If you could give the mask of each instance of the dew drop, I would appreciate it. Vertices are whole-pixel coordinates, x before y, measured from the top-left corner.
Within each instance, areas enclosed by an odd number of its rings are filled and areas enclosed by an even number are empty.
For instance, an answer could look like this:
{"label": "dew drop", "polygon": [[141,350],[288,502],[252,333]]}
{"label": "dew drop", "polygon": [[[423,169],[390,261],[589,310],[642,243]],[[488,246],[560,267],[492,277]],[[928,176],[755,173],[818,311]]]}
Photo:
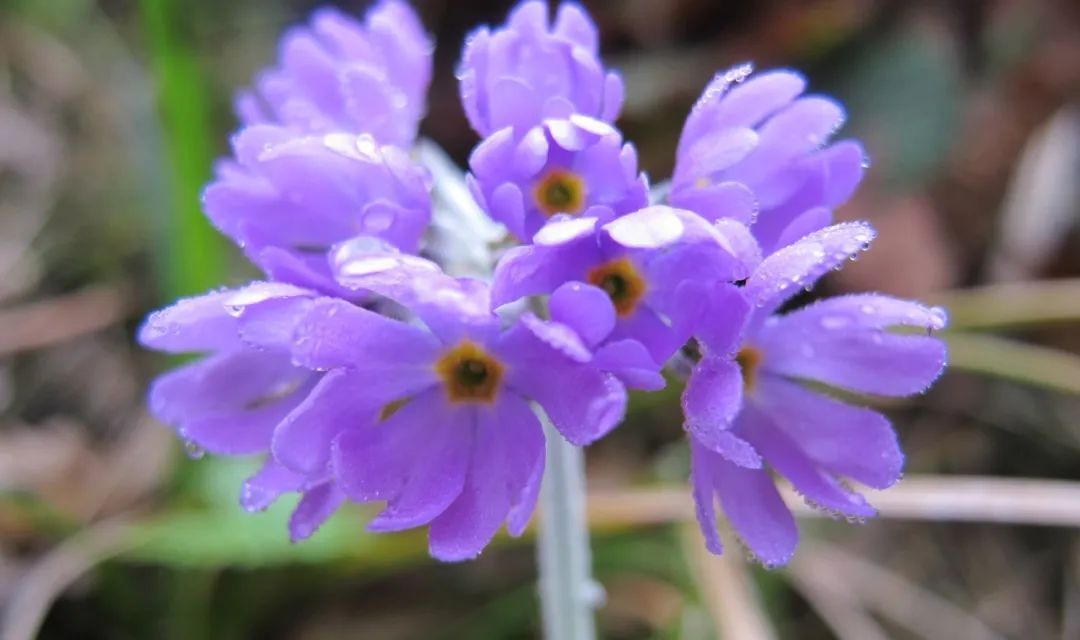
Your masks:
{"label": "dew drop", "polygon": [[820,319],[820,324],[823,329],[832,330],[840,329],[849,325],[851,321],[848,317],[842,316],[827,316]]}
{"label": "dew drop", "polygon": [[191,440],[186,440],[184,444],[185,453],[190,459],[195,460],[201,459],[205,456],[206,452],[200,445]]}

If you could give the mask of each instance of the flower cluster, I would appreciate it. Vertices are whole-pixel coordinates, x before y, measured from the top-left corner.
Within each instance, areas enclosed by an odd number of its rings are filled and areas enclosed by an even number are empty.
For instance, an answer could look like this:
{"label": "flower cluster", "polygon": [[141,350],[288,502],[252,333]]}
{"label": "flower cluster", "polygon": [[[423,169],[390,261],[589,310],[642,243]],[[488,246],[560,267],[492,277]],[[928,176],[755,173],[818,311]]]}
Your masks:
{"label": "flower cluster", "polygon": [[882,489],[898,481],[904,457],[886,417],[849,401],[857,394],[901,396],[925,391],[945,367],[945,347],[931,333],[946,326],[944,311],[877,294],[846,295],[783,311],[789,299],[870,246],[875,231],[863,222],[833,224],[832,211],[850,197],[867,163],[857,141],[829,142],[845,115],[830,99],[804,95],[805,80],[789,70],[754,74],[748,65],[718,74],[686,119],[669,188],[662,202],[651,202],[648,180],[638,169],[636,151],[613,124],[624,96],[622,79],[600,62],[596,27],[577,4],[563,3],[552,20],[543,1],[524,1],[500,28],[481,28],[467,39],[458,75],[464,111],[481,137],[459,189],[521,244],[502,253],[488,281],[453,276],[431,259],[433,197],[443,188],[411,154],[431,72],[431,44],[411,9],[399,0],[381,0],[362,22],[325,10],[284,38],[278,67],[263,73],[237,103],[243,127],[233,138],[233,157],[220,162],[204,197],[206,214],[264,272],[266,280],[181,301],[148,317],[138,337],[150,349],[205,356],[157,378],[150,391],[150,409],[193,447],[222,456],[261,455],[265,464],[242,488],[241,505],[258,511],[288,492],[302,495],[289,525],[293,540],[307,537],[345,501],[385,503],[368,528],[386,532],[427,526],[431,555],[447,561],[476,557],[502,526],[520,535],[534,510],[544,469],[544,419],[574,445],[588,445],[620,425],[630,390],[653,391],[665,386],[664,367],[685,379],[682,420],[690,445],[692,493],[707,546],[720,554],[716,504],[750,551],[766,565],[784,564],[795,550],[797,529],[771,474],[783,476],[808,502],[833,514],[860,520],[875,513],[851,483]]}

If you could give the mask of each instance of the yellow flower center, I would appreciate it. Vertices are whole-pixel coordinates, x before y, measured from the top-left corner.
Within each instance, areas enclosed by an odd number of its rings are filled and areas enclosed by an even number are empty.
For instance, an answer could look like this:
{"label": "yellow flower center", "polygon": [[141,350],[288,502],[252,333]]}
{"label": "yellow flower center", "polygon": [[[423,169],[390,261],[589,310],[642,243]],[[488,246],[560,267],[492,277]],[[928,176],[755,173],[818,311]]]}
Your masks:
{"label": "yellow flower center", "polygon": [[583,210],[585,202],[585,186],[583,180],[576,173],[560,168],[552,168],[537,181],[534,188],[534,195],[537,205],[542,213],[548,218],[559,213],[572,214],[578,214]]}
{"label": "yellow flower center", "polygon": [[757,349],[753,347],[743,347],[737,354],[735,360],[741,369],[746,391],[752,391],[756,383],[758,370],[762,360],[762,353]]}
{"label": "yellow flower center", "polygon": [[436,371],[444,383],[450,402],[493,402],[497,394],[504,371],[503,366],[493,357],[473,342],[465,340],[445,353],[435,364]]}
{"label": "yellow flower center", "polygon": [[605,291],[610,298],[619,316],[624,317],[630,315],[644,295],[646,287],[645,281],[630,260],[626,258],[621,258],[592,268],[587,275],[587,282]]}

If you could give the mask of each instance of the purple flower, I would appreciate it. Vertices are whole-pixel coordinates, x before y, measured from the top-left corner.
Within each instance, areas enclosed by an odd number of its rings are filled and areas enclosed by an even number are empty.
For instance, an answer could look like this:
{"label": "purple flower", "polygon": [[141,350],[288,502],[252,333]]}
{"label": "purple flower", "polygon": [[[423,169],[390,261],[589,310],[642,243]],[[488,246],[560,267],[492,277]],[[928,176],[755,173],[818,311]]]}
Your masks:
{"label": "purple flower", "polygon": [[[618,424],[625,410],[626,390],[617,377],[598,368],[588,342],[573,329],[573,323],[545,322],[527,314],[506,329],[490,310],[487,287],[478,281],[445,277],[434,264],[410,255],[372,252],[369,243],[361,242],[359,248],[343,245],[337,263],[343,282],[393,298],[416,316],[416,323],[394,319],[334,298],[315,299],[297,328],[293,355],[298,365],[328,372],[274,433],[274,456],[289,468],[315,472],[331,461],[336,481],[345,495],[358,502],[386,501],[386,508],[368,525],[374,531],[393,531],[429,525],[431,555],[446,561],[476,557],[505,521],[511,534],[521,534],[534,508],[544,464],[544,435],[529,401],[537,403],[563,435],[576,444],[590,443]],[[592,304],[568,289],[570,316]],[[631,373],[623,353],[606,358]]]}
{"label": "purple flower", "polygon": [[[685,426],[691,436],[692,482],[699,520],[710,551],[721,553],[713,503],[716,495],[726,516],[753,554],[769,567],[789,561],[798,539],[795,523],[763,465],[767,464],[789,480],[810,503],[830,512],[858,520],[876,512],[842,478],[875,488],[886,488],[899,480],[904,459],[889,421],[878,412],[849,404],[803,382],[865,394],[900,397],[924,391],[941,373],[946,359],[945,345],[928,333],[946,326],[945,311],[877,294],[861,294],[829,298],[779,316],[775,311],[795,294],[867,247],[874,234],[868,224],[848,223],[821,229],[765,258],[741,287],[699,285],[701,304],[697,337],[703,354],[690,376],[683,398]],[[905,327],[925,330],[927,335],[889,330]]]}
{"label": "purple flower", "polygon": [[680,318],[697,312],[698,301],[685,295],[684,282],[730,282],[745,278],[760,258],[756,244],[745,227],[735,221],[721,220],[712,225],[692,212],[657,205],[611,220],[558,217],[536,234],[533,244],[510,249],[496,267],[493,288],[493,301],[496,307],[525,296],[551,293],[566,282],[579,282],[599,289],[609,297],[617,314],[612,340],[636,340],[646,347],[657,365],[662,365],[689,337]]}
{"label": "purple flower", "polygon": [[381,238],[406,251],[415,251],[431,217],[428,172],[413,163],[406,152],[393,146],[377,146],[371,137],[340,133],[301,137],[283,127],[259,125],[244,129],[232,139],[235,159],[221,162],[217,168],[217,178],[204,192],[205,211],[214,225],[243,248],[248,257],[274,279],[334,293],[342,292],[329,273],[326,255],[331,246],[360,234]]}
{"label": "purple flower", "polygon": [[560,5],[553,25],[549,25],[547,2],[537,0],[522,3],[512,11],[505,26],[494,30],[483,27],[472,33],[467,40],[458,72],[461,98],[470,124],[482,136],[486,137],[505,127],[512,127],[523,133],[547,118],[565,118],[573,114],[581,114],[612,123],[616,119],[623,100],[624,87],[620,76],[614,72],[606,72],[598,56],[598,37],[595,25],[579,5],[567,2]]}
{"label": "purple flower", "polygon": [[802,95],[806,80],[797,73],[780,70],[751,75],[752,68],[747,64],[717,75],[704,91],[686,121],[679,144],[669,200],[672,205],[692,210],[707,218],[730,217],[751,225],[765,255],[831,223],[833,209],[848,199],[862,177],[866,158],[860,143],[848,140],[825,146],[832,134],[842,125],[845,115],[841,106],[829,98]]}
{"label": "purple flower", "polygon": [[396,0],[382,0],[369,11],[363,24],[329,7],[315,13],[308,27],[296,27],[285,35],[280,46],[278,66],[264,71],[258,77],[253,90],[240,94],[236,108],[243,125],[280,124],[302,133],[348,132],[370,134],[382,144],[411,145],[425,110],[425,96],[431,76],[431,57],[433,45],[418,18],[407,3]]}
{"label": "purple flower", "polygon": [[[317,386],[322,374],[292,364],[292,332],[311,304],[315,293],[282,283],[256,282],[240,289],[219,291],[178,301],[172,306],[152,314],[140,329],[139,340],[146,347],[172,353],[206,352],[208,356],[159,376],[152,384],[149,395],[150,410],[159,420],[174,426],[193,454],[209,453],[232,456],[270,453],[278,426]],[[265,509],[284,493],[300,491],[303,495],[288,525],[293,541],[309,537],[343,500],[344,496],[331,482],[327,466],[301,474],[268,456],[262,469],[245,483],[240,503],[250,511]]]}
{"label": "purple flower", "polygon": [[499,130],[477,146],[470,157],[471,174],[468,178],[473,195],[491,217],[503,223],[518,238],[529,239],[554,215],[561,214],[608,218],[638,210],[648,204],[648,188],[646,178],[638,173],[636,152],[632,144],[624,144],[620,133],[612,126],[589,117],[575,115],[563,120],[548,120],[519,137],[510,129]]}

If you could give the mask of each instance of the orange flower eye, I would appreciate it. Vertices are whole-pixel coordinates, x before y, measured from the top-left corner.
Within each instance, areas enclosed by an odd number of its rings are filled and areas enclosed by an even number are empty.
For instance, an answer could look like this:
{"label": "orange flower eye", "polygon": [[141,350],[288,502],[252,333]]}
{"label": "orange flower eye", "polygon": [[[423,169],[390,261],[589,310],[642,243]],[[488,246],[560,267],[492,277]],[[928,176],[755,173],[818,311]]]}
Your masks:
{"label": "orange flower eye", "polygon": [[631,261],[625,257],[598,266],[589,271],[587,275],[587,281],[605,291],[612,301],[619,316],[626,316],[631,314],[644,295],[646,287],[645,282]]}
{"label": "orange flower eye", "polygon": [[578,214],[583,210],[585,202],[585,186],[583,181],[576,173],[563,169],[555,168],[548,171],[536,184],[534,188],[534,195],[537,205],[542,213],[548,218],[559,213],[572,214]]}
{"label": "orange flower eye", "polygon": [[747,391],[752,391],[756,383],[757,373],[762,360],[762,354],[758,349],[751,347],[744,347],[737,354],[735,360],[741,369],[744,382],[744,386]]}
{"label": "orange flower eye", "polygon": [[479,346],[466,340],[447,352],[435,364],[436,371],[442,379],[451,402],[493,402],[497,394],[503,373],[503,366],[494,358]]}

